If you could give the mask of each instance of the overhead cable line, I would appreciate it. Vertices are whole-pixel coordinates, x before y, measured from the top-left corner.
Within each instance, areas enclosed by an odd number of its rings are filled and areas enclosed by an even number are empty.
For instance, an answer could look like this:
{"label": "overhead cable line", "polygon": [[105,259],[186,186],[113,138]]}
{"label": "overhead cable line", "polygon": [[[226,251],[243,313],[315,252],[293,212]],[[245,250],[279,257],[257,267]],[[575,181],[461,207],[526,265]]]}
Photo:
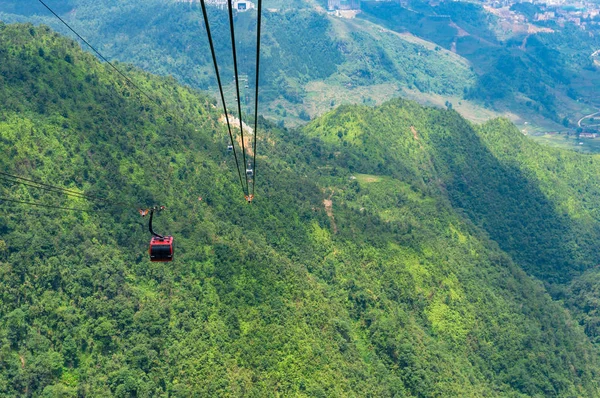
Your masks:
{"label": "overhead cable line", "polygon": [[3,172],[0,172],[0,178],[10,182],[18,183],[23,185],[32,187],[44,190],[62,193],[71,196],[109,203],[110,204],[116,204],[129,207],[131,205],[124,202],[116,202],[109,199],[79,192],[67,189],[53,185],[30,179],[17,176]]}
{"label": "overhead cable line", "polygon": [[256,60],[256,69],[255,92],[254,128],[253,153],[253,169],[252,192],[252,196],[254,196],[255,189],[256,173],[256,149],[257,139],[258,117],[259,86],[260,66],[260,49],[261,27],[261,20],[262,0],[258,0],[258,5],[257,12],[258,10],[257,21],[257,37]]}
{"label": "overhead cable line", "polygon": [[92,212],[92,211],[84,209],[78,208],[72,208],[54,205],[50,205],[41,203],[24,201],[17,200],[1,197],[0,198],[0,202],[11,202],[35,206],[50,208],[65,210],[71,211],[88,212]]}
{"label": "overhead cable line", "polygon": [[82,41],[89,47],[104,61],[120,75],[129,83],[143,94],[147,98],[151,101],[157,103],[156,99],[154,99],[150,96],[142,89],[122,72],[112,63],[106,58],[94,47],[87,41],[78,33],[64,20],[54,11],[42,0],[37,0],[46,8],[58,19],[70,30]]}
{"label": "overhead cable line", "polygon": [[[201,0],[202,9],[210,45],[214,65],[226,119],[229,134],[233,150],[241,186],[246,198],[250,197],[249,192],[248,174],[244,172],[246,183],[245,188],[242,180],[237,153],[234,143],[233,135],[226,106],[213,43],[211,35],[205,3],[205,0]],[[241,109],[241,103],[239,87],[239,78],[237,64],[237,57],[235,45],[235,37],[231,1],[228,1],[228,7],[231,37],[233,54],[238,111],[239,115],[243,166],[243,170],[245,170],[246,164],[246,157],[245,144],[243,132],[243,119]],[[41,4],[92,50],[113,69],[130,84],[152,102],[160,105],[156,99],[154,99],[122,72],[76,31],[63,19],[42,0],[37,0]],[[261,1],[259,1],[259,22],[260,20],[260,9]],[[255,154],[253,162],[255,165]],[[256,147],[256,141],[253,146]],[[260,34],[258,40],[260,42]]]}
{"label": "overhead cable line", "polygon": [[[235,33],[234,26],[232,4],[231,6],[232,0],[228,0],[228,13],[229,17],[231,38],[233,58],[235,80],[237,99],[238,114],[240,125],[240,130],[242,147],[243,163],[245,168],[247,164],[246,161],[246,157],[245,144],[243,132],[243,124],[241,108],[241,101],[239,87],[239,80],[237,64],[237,59],[235,41]],[[246,180],[246,184],[247,192],[249,191],[248,180],[248,175],[249,174],[245,173]]]}
{"label": "overhead cable line", "polygon": [[[98,57],[105,62],[123,78],[129,84],[135,89],[136,89],[151,102],[154,103],[160,107],[162,106],[158,99],[152,97],[148,94],[143,89],[120,70],[110,61],[105,57],[62,18],[49,6],[42,0],[37,0],[41,4],[84,43],[95,52]],[[77,192],[27,179],[20,177],[10,175],[6,173],[0,173],[6,176],[38,184],[47,188],[47,190],[58,190],[68,195],[88,198],[128,207],[133,205],[127,203],[110,201],[109,199],[97,197]],[[171,120],[175,120],[172,114],[163,108],[165,114],[171,118]],[[41,187],[35,187],[37,188],[44,189]]]}
{"label": "overhead cable line", "polygon": [[[244,187],[242,180],[237,153],[234,143],[233,135],[230,123],[227,109],[224,96],[218,65],[211,33],[205,4],[205,0],[201,0],[201,5],[206,29],[210,47],[212,57],[221,98],[226,120],[228,131],[230,138],[231,144],[233,151],[239,178],[243,193],[247,196],[247,191]],[[242,149],[244,143],[242,139]]]}
{"label": "overhead cable line", "polygon": [[85,198],[85,196],[76,194],[69,193],[61,190],[48,187],[45,187],[21,181],[11,179],[6,177],[0,176],[0,179],[5,180],[5,181],[26,186],[35,188],[49,191],[54,192],[62,193],[68,196],[79,198]]}

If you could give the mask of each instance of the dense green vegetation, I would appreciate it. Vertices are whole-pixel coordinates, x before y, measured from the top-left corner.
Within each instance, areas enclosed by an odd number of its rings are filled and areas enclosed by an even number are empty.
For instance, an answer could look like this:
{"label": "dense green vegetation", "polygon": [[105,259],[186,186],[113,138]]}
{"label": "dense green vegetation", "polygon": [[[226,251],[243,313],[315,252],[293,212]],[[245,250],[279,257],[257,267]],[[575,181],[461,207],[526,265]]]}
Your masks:
{"label": "dense green vegetation", "polygon": [[339,47],[343,48],[344,62],[338,69],[338,73],[332,76],[331,80],[337,79],[345,85],[358,86],[365,86],[382,83],[399,82],[410,89],[415,88],[424,93],[436,93],[444,95],[460,95],[475,77],[469,70],[466,62],[461,63],[458,57],[451,57],[448,53],[435,48],[428,48],[423,45],[401,40],[395,32],[383,31],[375,25],[352,21],[335,21],[340,29],[346,28],[350,30],[348,36],[339,40]]}
{"label": "dense green vegetation", "polygon": [[[226,146],[226,134],[211,100],[170,80],[127,69],[133,80],[155,96],[160,106],[131,91],[118,75],[70,42],[44,28],[0,24],[0,154],[0,169],[131,204],[131,208],[62,197],[21,185],[2,184],[2,197],[86,208],[88,213],[56,211],[4,203],[0,207],[0,393],[7,396],[355,396],[460,397],[598,396],[599,359],[594,347],[560,302],[553,302],[543,285],[520,268],[553,282],[560,266],[567,275],[598,260],[585,248],[573,247],[572,229],[597,225],[595,184],[598,178],[596,158],[548,151],[523,139],[507,122],[495,121],[480,127],[470,126],[453,111],[423,108],[411,102],[395,101],[374,109],[362,106],[343,107],[309,124],[304,131],[280,130],[261,119],[257,199],[251,207],[244,203]],[[565,227],[554,255],[567,263],[537,264],[530,244],[520,246],[502,240],[523,235],[525,229],[547,221],[544,217],[556,217]],[[171,263],[150,263],[145,252],[149,234],[135,207],[163,204],[169,208],[156,219],[156,229],[176,236],[176,259]],[[477,201],[498,206],[505,214],[486,214]],[[537,247],[540,262],[549,258],[549,244]],[[510,218],[508,237],[497,226]],[[545,239],[541,226],[528,236]],[[530,198],[545,203],[523,203]]]}
{"label": "dense green vegetation", "polygon": [[599,302],[600,292],[599,273],[596,267],[574,280],[568,287],[564,294],[563,298],[568,307],[573,311],[575,317],[584,328],[586,333],[590,338],[592,342],[596,344],[600,343],[600,300]]}
{"label": "dense green vegetation", "polygon": [[510,10],[517,12],[525,16],[530,19],[533,19],[537,13],[539,13],[542,11],[540,7],[530,2],[523,2],[521,3],[515,3],[510,6]]}
{"label": "dense green vegetation", "polygon": [[[352,159],[348,167],[372,173],[390,173],[406,180],[408,174],[433,185],[457,207],[461,208],[474,224],[484,229],[529,272],[548,282],[566,282],[583,270],[597,264],[600,259],[593,243],[600,237],[598,202],[600,187],[594,181],[600,170],[598,158],[550,148],[544,150],[521,134],[506,120],[493,120],[481,126],[472,126],[452,110],[442,114],[440,110],[422,108],[411,103],[393,102],[372,111],[365,109],[340,110],[323,118],[309,127],[315,136],[324,137],[359,146],[367,156]],[[411,135],[381,134],[392,126],[397,131],[413,131],[419,138],[418,143]],[[422,151],[408,150],[417,145]],[[372,159],[378,160],[376,169]],[[350,113],[352,118],[345,123]]]}

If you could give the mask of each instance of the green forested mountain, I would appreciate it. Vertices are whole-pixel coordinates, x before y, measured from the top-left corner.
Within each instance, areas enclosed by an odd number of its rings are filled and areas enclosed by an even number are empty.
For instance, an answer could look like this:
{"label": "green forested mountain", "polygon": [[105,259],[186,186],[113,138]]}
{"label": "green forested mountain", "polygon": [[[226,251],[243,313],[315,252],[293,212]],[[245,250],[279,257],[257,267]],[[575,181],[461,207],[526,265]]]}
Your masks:
{"label": "green forested mountain", "polygon": [[[537,21],[526,29],[513,21],[497,16],[475,3],[455,1],[442,2],[434,6],[420,0],[410,0],[402,6],[394,2],[363,2],[363,18],[399,32],[407,31],[454,51],[470,61],[478,76],[477,81],[465,94],[465,98],[480,101],[491,107],[507,108],[523,116],[529,109],[557,122],[563,121],[566,116],[575,122],[575,115],[583,116],[582,105],[573,101],[591,104],[597,107],[599,103],[595,86],[600,75],[590,55],[600,47],[599,25],[591,25],[585,30],[570,23],[560,27],[555,21]],[[536,21],[526,10],[528,5],[535,8],[531,3],[516,4],[510,8],[528,17],[530,22]]]}
{"label": "green forested mountain", "polygon": [[[407,93],[423,102],[465,102],[466,109],[457,108],[468,118],[479,121],[493,110],[547,131],[577,126],[577,119],[597,109],[600,101],[595,88],[600,82],[600,74],[592,56],[600,47],[599,25],[589,25],[585,30],[567,21],[563,26],[554,21],[535,21],[535,7],[530,2],[510,9],[528,19],[525,23],[503,17],[509,8],[499,13],[472,2],[450,1],[434,5],[418,0],[402,2],[361,2],[361,13],[355,18],[344,18],[325,13],[326,2],[266,0],[263,24],[263,50],[262,103],[265,116],[299,124],[340,104],[352,103],[375,104]],[[48,4],[109,58],[132,63],[155,74],[175,76],[180,82],[196,88],[217,90],[198,1],[160,0],[133,1],[49,0]],[[9,22],[29,22],[48,24],[67,36],[72,34],[38,2],[23,3],[19,0],[1,0],[0,19]],[[228,87],[227,98],[233,101],[232,63],[226,10],[209,7],[219,58]],[[256,13],[237,13],[236,20],[240,69],[253,81]],[[241,95],[250,110],[251,88]]]}
{"label": "green forested mountain", "polygon": [[[463,59],[430,43],[410,40],[393,32],[383,32],[381,27],[364,21],[334,18],[301,2],[279,4],[271,0],[265,2],[263,21],[261,89],[261,106],[265,114],[290,121],[302,122],[342,103],[374,103],[397,96],[403,88],[449,96],[462,94],[472,86],[475,76]],[[183,2],[156,0],[97,1],[87,0],[73,0],[57,9],[63,18],[108,58],[132,63],[155,74],[175,76],[180,82],[196,88],[216,90],[216,81],[199,2]],[[251,84],[248,91],[241,94],[247,103],[246,94],[253,93],[255,49],[256,13],[252,11],[235,15],[237,45],[240,73],[248,75]],[[232,80],[233,72],[227,11],[210,6],[208,10],[222,76],[227,86],[227,99],[233,102],[234,94]],[[25,9],[18,0],[0,0],[0,20],[7,22],[30,22],[46,24],[67,35],[73,35],[38,2]],[[48,1],[50,7],[58,7],[58,2]]]}
{"label": "green forested mountain", "polygon": [[[309,133],[329,141],[357,146],[377,160],[377,167],[370,161],[368,166],[363,164],[365,158],[360,157],[350,160],[348,166],[374,173],[391,173],[405,179],[407,173],[418,181],[423,181],[449,199],[453,206],[462,209],[471,221],[483,229],[531,273],[548,282],[566,282],[581,271],[597,264],[599,259],[594,243],[600,235],[598,202],[600,193],[597,176],[600,171],[599,158],[551,148],[542,148],[523,135],[510,123],[501,119],[492,121],[480,126],[472,126],[453,111],[442,114],[439,110],[423,108],[411,103],[397,101],[389,103],[374,110],[341,108],[306,127]],[[414,136],[381,133],[391,128],[397,131],[414,131]],[[409,151],[411,146],[420,148],[420,151]]]}
{"label": "green forested mountain", "polygon": [[[87,212],[66,212],[4,202],[0,206],[0,396],[108,396],[220,396],[527,397],[531,396],[598,397],[598,351],[584,332],[594,329],[580,325],[592,316],[551,298],[545,285],[569,299],[575,293],[593,297],[593,286],[578,275],[598,262],[589,242],[596,239],[598,158],[550,150],[529,142],[502,119],[478,127],[467,123],[455,111],[426,108],[399,99],[374,109],[364,106],[341,107],[299,130],[282,130],[261,119],[258,144],[257,198],[247,206],[239,188],[220,115],[212,99],[174,82],[119,65],[157,102],[147,100],[74,43],[42,27],[0,24],[0,170],[110,199],[110,204],[65,197],[3,182],[0,197],[87,209]],[[146,252],[149,233],[136,208],[158,204],[168,206],[156,219],[156,229],[175,235],[176,253],[173,263],[149,263]]]}

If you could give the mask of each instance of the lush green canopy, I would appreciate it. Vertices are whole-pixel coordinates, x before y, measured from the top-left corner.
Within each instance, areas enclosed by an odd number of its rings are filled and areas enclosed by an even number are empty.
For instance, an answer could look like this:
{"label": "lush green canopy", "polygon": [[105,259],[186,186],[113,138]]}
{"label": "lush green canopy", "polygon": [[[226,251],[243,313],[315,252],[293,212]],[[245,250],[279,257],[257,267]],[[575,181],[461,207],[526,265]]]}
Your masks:
{"label": "lush green canopy", "polygon": [[[121,78],[73,43],[43,28],[0,23],[0,170],[111,199],[113,204],[96,203],[3,182],[0,196],[88,209],[85,213],[38,209],[23,205],[0,203],[0,394],[8,396],[180,396],[363,396],[452,397],[598,396],[598,359],[594,346],[561,303],[552,300],[540,280],[563,283],[598,261],[589,243],[597,238],[597,158],[544,149],[526,140],[504,120],[473,127],[452,111],[423,108],[411,102],[395,101],[378,108],[344,107],[311,123],[303,131],[281,130],[261,120],[258,140],[257,198],[251,207],[243,201],[218,110],[210,99],[169,79],[158,78],[119,64],[135,82],[157,98],[153,103],[129,88]],[[176,251],[173,263],[149,263],[146,252],[149,233],[136,208],[158,204],[168,206],[156,220],[156,229],[175,235]],[[114,201],[132,203],[121,208]]]}

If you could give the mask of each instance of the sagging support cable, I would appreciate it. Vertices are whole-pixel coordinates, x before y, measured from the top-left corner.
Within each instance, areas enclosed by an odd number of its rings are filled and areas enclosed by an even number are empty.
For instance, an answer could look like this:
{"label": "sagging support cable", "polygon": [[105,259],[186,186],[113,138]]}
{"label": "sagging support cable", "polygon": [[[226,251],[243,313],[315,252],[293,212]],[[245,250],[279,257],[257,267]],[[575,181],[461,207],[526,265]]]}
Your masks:
{"label": "sagging support cable", "polygon": [[[237,58],[235,42],[235,33],[233,17],[232,0],[227,0],[228,6],[228,12],[229,18],[232,48],[235,82],[236,88],[237,102],[238,114],[240,125],[240,130],[242,146],[243,162],[245,168],[247,164],[246,161],[246,157],[245,144],[243,130],[243,119],[241,109],[241,102],[239,86],[239,79],[237,63]],[[248,174],[244,172],[246,180],[246,192],[249,193],[248,178]]]}
{"label": "sagging support cable", "polygon": [[23,201],[1,197],[0,198],[0,203],[5,202],[10,202],[24,204],[32,206],[35,206],[49,208],[64,210],[72,211],[85,212],[92,212],[92,211],[84,209],[78,208],[72,208],[55,205],[50,205],[41,203],[24,201]]}
{"label": "sagging support cable", "polygon": [[257,36],[256,59],[256,68],[255,91],[254,127],[253,148],[253,169],[252,192],[252,198],[255,192],[256,170],[256,151],[257,139],[258,117],[259,86],[260,66],[260,53],[261,31],[262,2],[263,0],[258,0],[257,11],[258,12],[257,19]]}
{"label": "sagging support cable", "polygon": [[106,58],[94,47],[87,41],[77,32],[63,19],[42,0],[37,0],[47,9],[61,22],[82,41],[90,48],[105,62],[121,76],[131,85],[138,90],[147,98],[152,102],[158,103],[155,99],[151,98],[148,94],[129,78],[122,72],[112,63]]}
{"label": "sagging support cable", "polygon": [[[201,6],[202,10],[209,43],[214,66],[218,85],[222,104],[224,111],[229,135],[232,148],[233,148],[234,157],[243,194],[245,195],[249,194],[243,183],[236,149],[235,148],[233,135],[228,112],[224,96],[223,89],[213,42],[206,7],[205,0],[201,0]],[[242,137],[242,150],[244,147],[244,142]]]}
{"label": "sagging support cable", "polygon": [[43,190],[60,193],[70,196],[104,202],[109,204],[130,207],[131,205],[124,202],[116,202],[109,199],[79,192],[67,189],[53,185],[30,179],[18,176],[3,172],[0,172],[0,178],[6,181],[23,185]]}
{"label": "sagging support cable", "polygon": [[52,192],[56,192],[64,194],[68,196],[79,198],[86,198],[85,195],[81,194],[72,193],[66,190],[59,189],[52,187],[47,187],[29,183],[12,178],[8,178],[4,176],[0,176],[0,179],[11,183],[18,184],[22,185]]}

